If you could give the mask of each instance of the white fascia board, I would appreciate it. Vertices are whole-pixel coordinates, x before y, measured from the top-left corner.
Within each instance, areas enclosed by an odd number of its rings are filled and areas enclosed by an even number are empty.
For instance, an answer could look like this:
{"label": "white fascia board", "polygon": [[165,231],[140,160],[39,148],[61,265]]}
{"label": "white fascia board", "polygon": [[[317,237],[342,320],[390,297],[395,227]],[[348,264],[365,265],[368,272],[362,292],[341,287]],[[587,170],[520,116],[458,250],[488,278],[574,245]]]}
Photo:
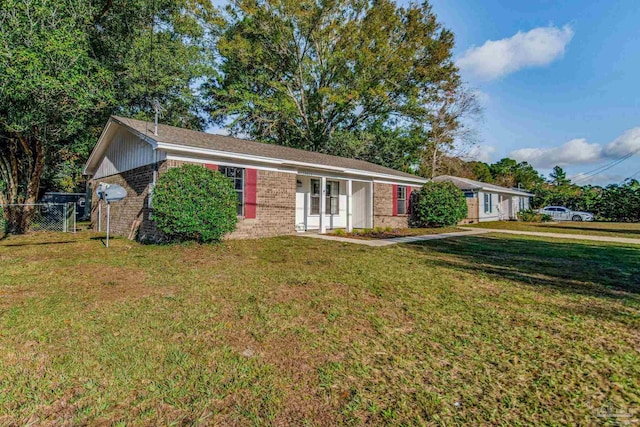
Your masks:
{"label": "white fascia board", "polygon": [[267,158],[259,156],[240,154],[225,151],[206,149],[194,147],[188,147],[179,145],[169,144],[162,142],[157,142],[157,148],[164,151],[171,152],[197,154],[205,156],[209,156],[251,161],[279,165],[283,165],[285,162],[281,160]]}
{"label": "white fascia board", "polygon": [[483,188],[479,189],[485,192],[488,192],[500,194],[507,194],[516,196],[533,197],[534,195],[530,193],[522,192],[515,190],[510,190],[506,189],[504,190],[500,190],[489,188],[481,187]]}
{"label": "white fascia board", "polygon": [[335,180],[349,181],[360,182],[365,182],[369,183],[374,181],[372,179],[360,178],[355,178],[351,176],[337,175],[333,175],[320,172],[316,172],[305,170],[299,170],[296,175],[312,178],[319,178],[324,177],[328,179]]}
{"label": "white fascia board", "polygon": [[346,169],[339,167],[303,162],[285,160],[253,155],[242,154],[218,150],[215,150],[164,143],[159,141],[156,148],[169,152],[181,152],[241,160],[253,161],[263,163],[286,166],[295,166],[334,171],[350,175],[354,175],[367,176],[373,178],[391,179],[393,183],[408,182],[423,184],[428,180],[417,177],[415,179],[411,178],[398,177],[390,174],[384,174],[353,169]]}
{"label": "white fascia board", "polygon": [[416,185],[421,186],[428,181],[426,180],[421,180],[417,179],[415,180],[407,179],[405,180],[401,178],[395,178],[392,180],[386,180],[374,179],[373,182],[376,183],[388,184],[397,185],[405,185],[403,186],[412,185]]}
{"label": "white fascia board", "polygon": [[[289,170],[275,167],[271,167],[246,163],[223,160],[224,166],[227,166],[243,168],[249,168],[259,170],[275,171],[277,172],[286,173],[297,174],[298,172],[294,170]],[[172,160],[188,162],[192,163],[205,164],[216,162],[220,162],[220,159],[205,159],[200,157],[178,156],[180,155],[167,154],[166,160]]]}

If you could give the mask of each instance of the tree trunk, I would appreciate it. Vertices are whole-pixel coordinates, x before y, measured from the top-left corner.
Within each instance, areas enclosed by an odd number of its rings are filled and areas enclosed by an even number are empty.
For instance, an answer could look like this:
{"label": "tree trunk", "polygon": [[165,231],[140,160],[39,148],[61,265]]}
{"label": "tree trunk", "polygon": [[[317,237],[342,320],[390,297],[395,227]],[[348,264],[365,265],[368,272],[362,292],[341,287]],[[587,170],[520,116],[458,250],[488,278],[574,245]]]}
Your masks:
{"label": "tree trunk", "polygon": [[0,195],[0,202],[3,206],[3,214],[6,220],[6,232],[13,234],[22,234],[28,231],[30,220],[34,212],[34,205],[38,201],[40,182],[44,167],[44,148],[42,142],[37,137],[27,137],[20,135],[11,135],[8,139],[8,144],[0,147],[0,179],[6,184]]}
{"label": "tree trunk", "polygon": [[437,176],[436,172],[437,162],[438,148],[438,144],[435,140],[434,142],[434,146],[432,160],[431,173],[431,177],[432,179],[436,177]]}

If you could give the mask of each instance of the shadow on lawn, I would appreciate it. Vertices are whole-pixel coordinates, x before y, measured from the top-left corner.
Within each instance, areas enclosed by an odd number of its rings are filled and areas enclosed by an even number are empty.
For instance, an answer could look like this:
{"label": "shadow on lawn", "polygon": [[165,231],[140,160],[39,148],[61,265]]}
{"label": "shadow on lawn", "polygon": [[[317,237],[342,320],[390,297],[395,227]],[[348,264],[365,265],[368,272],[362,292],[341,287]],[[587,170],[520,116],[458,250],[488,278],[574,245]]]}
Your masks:
{"label": "shadow on lawn", "polygon": [[[70,240],[68,241],[45,241],[31,242],[27,241],[18,243],[0,243],[0,248],[5,247],[13,247],[34,246],[51,245],[77,243],[77,241]],[[0,242],[4,241],[0,238]]]}
{"label": "shadow on lawn", "polygon": [[466,237],[412,243],[409,246],[421,251],[429,250],[446,256],[433,260],[439,264],[451,268],[479,272],[517,281],[534,286],[549,286],[560,291],[612,298],[621,298],[625,296],[619,291],[640,294],[640,249],[611,245],[595,245],[583,243],[564,243],[528,239],[479,237],[466,236]]}
{"label": "shadow on lawn", "polygon": [[590,232],[604,232],[608,233],[629,234],[636,234],[640,235],[640,229],[626,229],[602,228],[586,227],[555,225],[545,225],[543,224],[538,226],[547,230],[552,230],[555,232],[561,232],[573,230],[585,231],[587,235]]}

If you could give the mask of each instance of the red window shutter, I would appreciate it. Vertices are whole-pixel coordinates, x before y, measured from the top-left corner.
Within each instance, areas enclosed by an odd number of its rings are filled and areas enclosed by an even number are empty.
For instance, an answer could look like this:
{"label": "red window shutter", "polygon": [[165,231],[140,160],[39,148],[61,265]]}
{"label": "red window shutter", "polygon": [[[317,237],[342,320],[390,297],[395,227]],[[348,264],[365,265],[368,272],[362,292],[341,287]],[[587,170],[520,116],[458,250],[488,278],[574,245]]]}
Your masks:
{"label": "red window shutter", "polygon": [[213,170],[218,170],[218,165],[210,164],[205,164],[206,168]]}
{"label": "red window shutter", "polygon": [[245,169],[245,197],[244,218],[256,218],[257,198],[256,192],[257,188],[257,169]]}
{"label": "red window shutter", "polygon": [[393,209],[392,207],[393,216],[397,216],[398,214],[397,202],[398,200],[397,194],[398,186],[394,184],[392,186]]}

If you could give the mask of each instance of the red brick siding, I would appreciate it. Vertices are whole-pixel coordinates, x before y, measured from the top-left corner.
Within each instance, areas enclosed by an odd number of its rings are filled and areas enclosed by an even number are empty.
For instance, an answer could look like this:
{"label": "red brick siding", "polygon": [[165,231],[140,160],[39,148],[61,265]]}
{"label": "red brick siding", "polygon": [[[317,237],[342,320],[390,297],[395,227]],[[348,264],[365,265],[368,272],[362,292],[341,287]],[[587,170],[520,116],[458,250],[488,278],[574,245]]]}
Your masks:
{"label": "red brick siding", "polygon": [[374,183],[374,207],[374,227],[383,227],[404,228],[408,228],[408,217],[405,215],[394,216],[394,187],[392,184]]}
{"label": "red brick siding", "polygon": [[[231,239],[266,237],[295,233],[295,205],[296,179],[294,174],[269,171],[258,170],[256,174],[255,191],[255,218],[240,218],[236,230],[226,237]],[[126,199],[111,205],[111,230],[114,235],[127,236],[134,221],[139,220],[141,224],[139,229],[138,238],[144,240],[162,240],[163,236],[157,229],[153,221],[149,220],[148,199],[149,187],[153,177],[153,165],[148,165],[133,170],[91,181],[93,189],[100,182],[113,183],[123,186],[127,191],[128,195]],[[158,164],[159,175],[163,173],[170,168],[179,166],[188,162],[169,160]],[[97,201],[92,204],[92,223],[94,230],[97,230],[97,221],[98,205]],[[102,231],[105,231],[106,221],[106,205],[103,204],[103,212]]]}
{"label": "red brick siding", "polygon": [[139,230],[140,236],[155,232],[155,225],[148,220],[148,201],[149,185],[152,181],[154,165],[147,165],[132,170],[91,181],[91,187],[94,192],[91,213],[91,220],[93,229],[98,230],[98,205],[102,204],[101,230],[106,232],[106,203],[98,201],[95,195],[95,189],[100,182],[119,185],[126,189],[127,197],[122,201],[111,203],[111,215],[110,228],[113,235],[127,236],[134,221],[137,220],[141,222]]}

